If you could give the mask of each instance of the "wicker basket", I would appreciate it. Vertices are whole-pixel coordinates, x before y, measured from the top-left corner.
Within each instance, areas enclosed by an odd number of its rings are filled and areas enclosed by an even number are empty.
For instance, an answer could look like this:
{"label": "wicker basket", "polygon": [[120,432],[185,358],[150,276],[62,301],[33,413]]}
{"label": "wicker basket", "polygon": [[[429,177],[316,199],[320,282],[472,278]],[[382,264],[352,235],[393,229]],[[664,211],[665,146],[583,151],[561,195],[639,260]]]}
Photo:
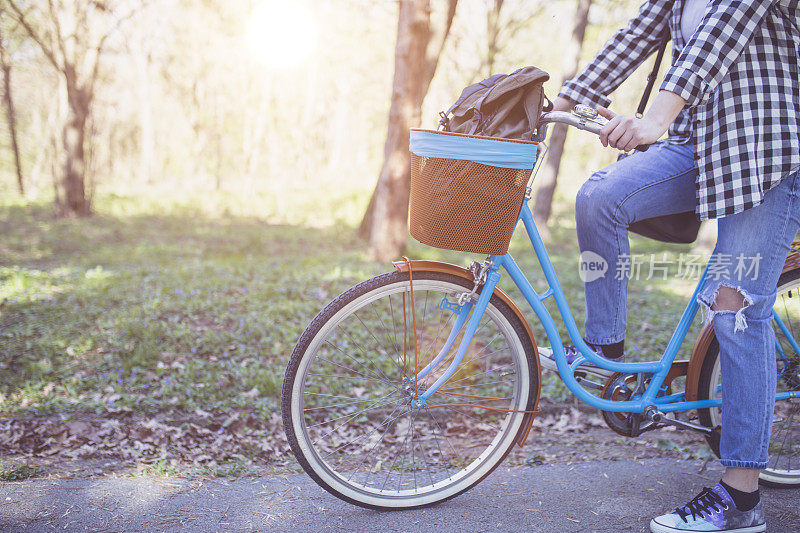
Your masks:
{"label": "wicker basket", "polygon": [[[532,168],[508,168],[480,163],[460,158],[435,157],[415,154],[412,150],[411,160],[410,233],[417,240],[433,247],[474,253],[502,255],[506,253],[521,209]],[[492,140],[492,147],[502,150],[504,143],[520,143],[533,146],[534,161],[536,147],[534,142],[492,138],[423,130],[414,130],[436,135],[449,136],[456,135],[477,144],[486,139]]]}

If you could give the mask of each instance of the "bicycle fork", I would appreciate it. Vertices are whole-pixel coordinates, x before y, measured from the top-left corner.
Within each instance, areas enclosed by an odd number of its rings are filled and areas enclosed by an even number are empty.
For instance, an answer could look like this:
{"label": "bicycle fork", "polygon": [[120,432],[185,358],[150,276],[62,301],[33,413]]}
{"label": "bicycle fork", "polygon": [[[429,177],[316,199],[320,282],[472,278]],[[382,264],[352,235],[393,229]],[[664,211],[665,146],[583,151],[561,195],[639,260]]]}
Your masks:
{"label": "bicycle fork", "polygon": [[[459,299],[458,306],[449,305],[444,300],[440,305],[440,309],[448,308],[456,313],[456,320],[450,333],[442,348],[434,359],[420,371],[415,368],[415,377],[406,379],[417,384],[443,361],[451,351],[457,337],[466,323],[466,329],[456,352],[450,364],[443,374],[429,387],[425,391],[415,390],[412,406],[419,408],[429,407],[427,401],[458,369],[476,332],[500,277],[499,268],[489,260],[483,264],[478,272],[473,270],[475,277],[475,286],[472,293],[466,293]],[[483,288],[473,305],[472,300],[483,279]]]}

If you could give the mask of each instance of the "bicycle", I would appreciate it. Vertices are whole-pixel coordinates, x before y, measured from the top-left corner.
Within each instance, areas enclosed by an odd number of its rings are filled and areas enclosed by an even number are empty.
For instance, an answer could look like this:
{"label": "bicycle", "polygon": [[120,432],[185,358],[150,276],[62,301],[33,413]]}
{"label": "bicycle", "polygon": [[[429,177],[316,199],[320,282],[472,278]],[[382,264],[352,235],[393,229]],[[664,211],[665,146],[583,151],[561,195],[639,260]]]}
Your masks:
{"label": "bicycle", "polygon": [[[628,438],[667,425],[700,432],[718,455],[721,399],[718,349],[712,325],[705,325],[695,343],[689,361],[675,359],[699,308],[695,298],[709,273],[707,265],[660,359],[655,361],[622,363],[600,359],[583,341],[527,203],[532,193],[527,181],[518,215],[511,214],[510,232],[522,222],[548,287],[538,294],[506,248],[467,269],[446,263],[406,260],[395,263],[396,270],[359,283],[334,299],[313,320],[300,337],[290,359],[282,388],[283,422],[289,443],[302,468],[324,489],[347,502],[373,509],[406,509],[426,506],[452,498],[479,483],[503,461],[515,444],[524,445],[531,427],[541,392],[541,367],[537,345],[526,317],[508,295],[497,286],[503,269],[519,289],[544,329],[555,356],[557,371],[569,390],[582,401],[601,410],[608,426]],[[778,385],[769,467],[760,474],[762,483],[790,487],[800,487],[800,428],[796,421],[800,398],[800,347],[792,331],[800,325],[800,309],[790,307],[800,289],[800,242],[794,243],[780,279],[774,314],[777,335]],[[548,123],[559,122],[598,134],[602,124],[591,109],[578,108],[572,113],[543,113],[539,138],[543,140]],[[552,297],[569,337],[582,353],[570,366],[554,320],[543,302]],[[507,213],[492,213],[489,219],[473,213],[479,224],[496,224],[496,217]],[[698,424],[676,414],[696,409]],[[425,161],[415,158],[414,173]],[[684,391],[672,389],[685,379]],[[518,184],[520,174],[508,173]]]}

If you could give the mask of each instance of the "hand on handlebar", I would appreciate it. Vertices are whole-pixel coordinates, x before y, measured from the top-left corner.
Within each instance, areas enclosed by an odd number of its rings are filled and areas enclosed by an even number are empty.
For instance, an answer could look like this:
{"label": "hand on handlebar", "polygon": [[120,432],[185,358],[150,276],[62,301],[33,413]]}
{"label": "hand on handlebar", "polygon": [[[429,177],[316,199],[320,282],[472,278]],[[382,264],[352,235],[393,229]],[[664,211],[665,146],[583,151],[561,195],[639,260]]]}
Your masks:
{"label": "hand on handlebar", "polygon": [[665,131],[662,125],[657,123],[646,116],[642,118],[637,118],[625,115],[617,114],[600,105],[597,109],[599,114],[609,121],[601,128],[600,141],[604,146],[609,146],[625,152],[631,151],[641,145],[648,145],[658,140]]}

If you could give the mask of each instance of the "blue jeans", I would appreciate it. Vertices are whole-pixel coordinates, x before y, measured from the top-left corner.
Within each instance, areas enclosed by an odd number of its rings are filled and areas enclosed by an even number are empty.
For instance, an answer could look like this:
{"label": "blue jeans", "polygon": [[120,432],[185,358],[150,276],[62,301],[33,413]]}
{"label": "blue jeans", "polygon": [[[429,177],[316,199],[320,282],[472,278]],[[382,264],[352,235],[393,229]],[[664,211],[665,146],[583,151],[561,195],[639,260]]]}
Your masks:
{"label": "blue jeans", "polygon": [[[726,466],[744,468],[765,468],[768,464],[768,446],[771,433],[776,385],[775,337],[772,327],[772,309],[776,296],[776,288],[789,247],[800,226],[800,179],[797,171],[765,194],[764,203],[740,213],[719,219],[717,245],[712,259],[713,271],[697,298],[713,323],[720,348],[723,406],[721,449],[721,463]],[[674,144],[660,142],[645,152],[637,152],[593,174],[581,187],[576,200],[577,233],[581,253],[594,252],[604,259],[609,267],[606,275],[585,283],[586,320],[585,325],[586,341],[597,344],[609,344],[625,339],[627,282],[636,272],[632,270],[627,229],[631,223],[652,217],[694,210],[696,170],[694,163],[694,143]],[[720,285],[739,291],[744,306],[738,311],[711,311]]]}

